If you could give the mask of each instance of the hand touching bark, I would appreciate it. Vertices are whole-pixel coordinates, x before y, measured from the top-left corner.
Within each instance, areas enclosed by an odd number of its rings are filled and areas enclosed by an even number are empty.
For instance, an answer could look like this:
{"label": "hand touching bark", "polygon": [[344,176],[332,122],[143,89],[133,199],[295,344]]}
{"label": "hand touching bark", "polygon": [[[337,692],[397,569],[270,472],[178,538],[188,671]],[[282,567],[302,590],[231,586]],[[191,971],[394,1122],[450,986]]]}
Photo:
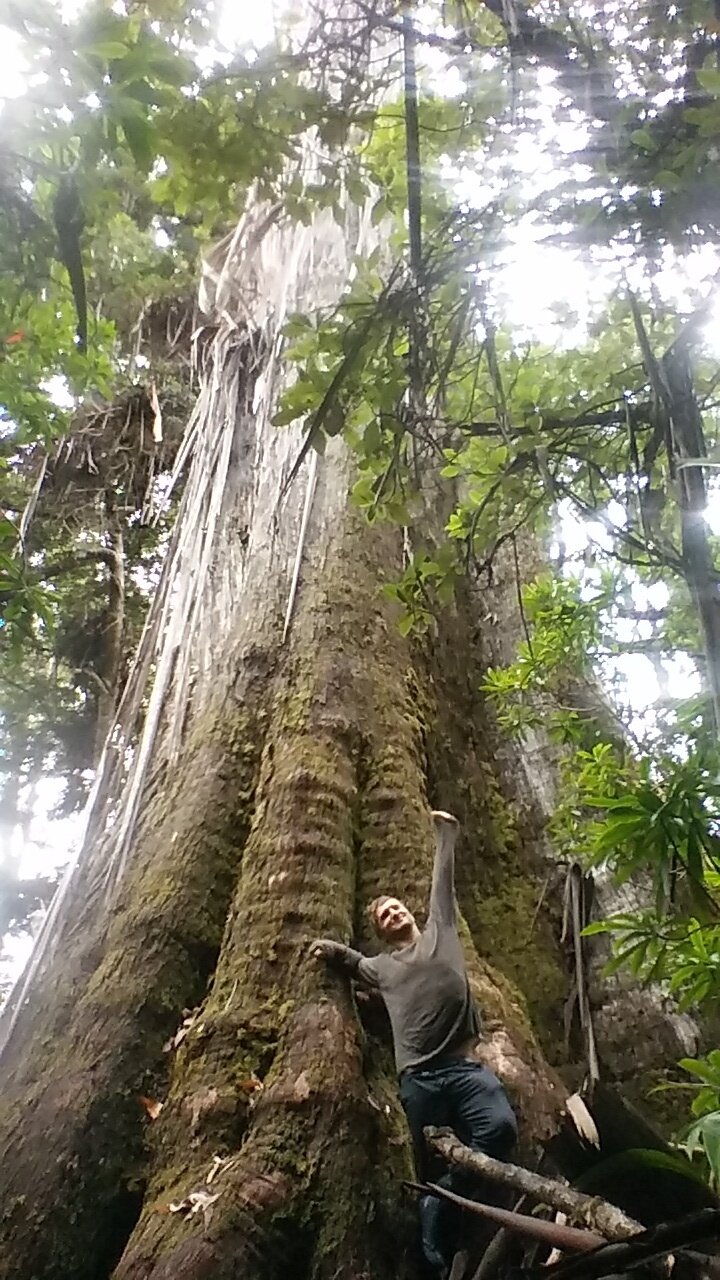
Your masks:
{"label": "hand touching bark", "polygon": [[360,965],[364,961],[361,953],[339,942],[329,939],[316,939],[310,945],[310,957],[321,959],[335,967],[344,971],[352,977],[357,977]]}
{"label": "hand touching bark", "polygon": [[342,945],[332,940],[324,939],[316,939],[310,945],[310,956],[314,959],[323,959],[327,961],[331,961],[337,958],[343,949]]}

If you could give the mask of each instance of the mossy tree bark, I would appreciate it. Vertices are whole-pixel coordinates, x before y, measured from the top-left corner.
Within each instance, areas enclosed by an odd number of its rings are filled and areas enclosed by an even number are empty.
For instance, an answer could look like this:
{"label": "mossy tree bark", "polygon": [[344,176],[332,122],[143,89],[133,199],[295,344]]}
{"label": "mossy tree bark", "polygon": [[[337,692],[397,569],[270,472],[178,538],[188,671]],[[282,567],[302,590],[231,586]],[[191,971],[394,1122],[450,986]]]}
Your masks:
{"label": "mossy tree bark", "polygon": [[[678,1126],[677,1095],[653,1092],[655,1086],[677,1075],[677,1059],[697,1055],[713,1029],[701,1026],[692,1014],[678,1012],[677,1006],[657,984],[639,984],[625,971],[609,977],[604,970],[611,951],[607,937],[588,938],[585,956],[590,1008],[603,1080],[618,1086],[627,1098],[651,1113],[653,1119],[669,1132]],[[509,802],[509,813],[519,813],[522,830],[530,835],[538,864],[543,867],[543,911],[533,916],[532,937],[549,913],[556,934],[560,934],[567,863],[557,860],[544,830],[563,792],[564,749],[542,728],[510,740],[497,733],[490,718],[484,735],[485,751],[490,746],[499,762],[500,786]],[[512,663],[524,631],[519,602],[521,587],[545,569],[535,541],[528,538],[521,542],[519,567],[513,554],[500,555],[495,561],[492,587],[484,594],[482,614],[491,623],[477,631],[479,669]],[[587,750],[599,742],[611,742],[622,752],[630,749],[623,726],[593,679],[579,674],[568,681],[560,700],[564,709],[572,708],[584,723]],[[592,919],[598,919],[641,910],[652,900],[652,887],[642,875],[619,885],[606,870],[599,867],[592,874]],[[521,983],[533,1003],[536,991],[553,989],[540,957],[527,954],[518,934],[496,940],[496,958]],[[565,1035],[556,1023],[553,1045],[544,1038],[543,1028],[551,1025],[546,1007],[536,1009],[541,1038],[551,1061],[566,1060]],[[504,859],[500,878],[505,891],[514,882]],[[574,957],[566,955],[566,968],[574,969]],[[521,863],[520,884],[525,883],[525,871]],[[548,715],[553,711],[552,700],[547,701]],[[573,1079],[573,1073],[563,1072],[565,1079]]]}
{"label": "mossy tree bark", "polygon": [[[366,525],[349,508],[350,465],[339,444],[320,462],[289,633],[282,637],[306,498],[297,485],[280,505],[281,482],[296,454],[299,436],[273,428],[270,419],[284,375],[277,336],[288,309],[311,309],[337,296],[354,258],[374,237],[369,212],[349,214],[344,232],[324,213],[308,228],[284,226],[260,208],[250,215],[223,280],[232,287],[209,324],[198,450],[207,452],[210,553],[202,570],[193,562],[193,609],[176,632],[169,621],[158,641],[155,671],[173,666],[122,874],[102,857],[122,830],[122,797],[107,796],[104,836],[98,818],[57,922],[55,946],[29,992],[0,1061],[0,1277],[40,1280],[271,1280],[276,1274],[349,1279],[412,1276],[411,1215],[398,1190],[410,1156],[397,1101],[386,1029],[373,1008],[360,1017],[349,988],[307,957],[307,943],[318,934],[371,945],[362,924],[364,902],[389,889],[423,911],[431,867],[430,805],[454,809],[465,828],[458,861],[468,965],[487,1022],[482,1054],[507,1083],[519,1114],[526,1148],[556,1129],[566,1092],[554,1068],[569,1065],[560,1027],[568,986],[554,896],[542,895],[546,856],[539,791],[545,783],[533,764],[500,736],[477,690],[503,624],[503,643],[512,649],[514,620],[470,596],[448,609],[432,637],[402,640],[379,586],[402,569],[402,533]],[[197,1010],[183,1039],[167,1049],[189,1007]],[[157,1120],[146,1118],[142,1097],[165,1103]],[[227,317],[233,297],[246,322],[240,330]]]}

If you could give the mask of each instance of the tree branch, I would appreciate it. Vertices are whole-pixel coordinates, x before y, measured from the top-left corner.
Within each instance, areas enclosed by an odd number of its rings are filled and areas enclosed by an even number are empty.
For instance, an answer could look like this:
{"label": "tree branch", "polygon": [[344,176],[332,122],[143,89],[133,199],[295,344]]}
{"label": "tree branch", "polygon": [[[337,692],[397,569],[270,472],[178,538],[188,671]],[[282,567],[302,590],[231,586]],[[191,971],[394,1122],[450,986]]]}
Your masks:
{"label": "tree branch", "polygon": [[[542,428],[551,431],[568,431],[584,427],[604,427],[615,426],[626,429],[629,415],[632,426],[651,426],[653,422],[653,406],[648,401],[634,406],[620,405],[614,408],[602,411],[590,411],[573,416],[564,417],[542,414]],[[501,424],[496,421],[481,421],[456,424],[459,429],[473,436],[489,436],[501,434]],[[524,428],[514,428],[514,435],[536,435],[537,431]]]}
{"label": "tree branch", "polygon": [[588,1253],[603,1246],[606,1242],[604,1237],[595,1232],[571,1227],[500,1207],[469,1199],[433,1183],[421,1184],[406,1182],[405,1186],[422,1194],[431,1194],[448,1201],[468,1211],[498,1224],[504,1228],[529,1237],[558,1249]]}
{"label": "tree branch", "polygon": [[[599,1248],[594,1254],[586,1254],[580,1258],[568,1258],[546,1268],[543,1275],[553,1280],[590,1280],[604,1276],[622,1274],[629,1270],[680,1250],[685,1245],[717,1237],[720,1226],[720,1210],[708,1208],[670,1223],[659,1224],[624,1242],[616,1241]],[[700,1275],[717,1277],[720,1273],[720,1261],[713,1257],[702,1257]]]}
{"label": "tree branch", "polygon": [[583,1194],[554,1180],[531,1172],[519,1166],[496,1160],[478,1151],[470,1149],[460,1142],[450,1130],[427,1127],[424,1132],[432,1148],[452,1164],[530,1196],[546,1204],[610,1240],[625,1240],[643,1230],[642,1226],[613,1205],[599,1198]]}
{"label": "tree branch", "polygon": [[38,566],[38,577],[42,580],[59,577],[76,570],[84,565],[89,565],[96,562],[104,563],[112,572],[116,565],[116,554],[111,548],[99,548],[91,550],[87,550],[46,566]]}

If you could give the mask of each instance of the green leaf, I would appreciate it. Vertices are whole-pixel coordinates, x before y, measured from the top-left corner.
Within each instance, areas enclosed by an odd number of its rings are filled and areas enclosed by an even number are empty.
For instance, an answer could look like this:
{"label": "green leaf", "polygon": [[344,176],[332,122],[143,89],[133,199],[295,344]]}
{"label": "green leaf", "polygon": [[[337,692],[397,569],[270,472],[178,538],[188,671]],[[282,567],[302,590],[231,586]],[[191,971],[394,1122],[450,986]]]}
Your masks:
{"label": "green leaf", "polygon": [[149,118],[136,111],[120,110],[118,114],[119,120],[126,142],[135,162],[143,172],[148,172],[156,158],[155,145],[155,133]]}
{"label": "green leaf", "polygon": [[305,415],[301,411],[291,406],[279,410],[273,417],[272,421],[274,426],[281,427],[289,425],[294,422],[300,417]]}
{"label": "green leaf", "polygon": [[652,152],[656,150],[656,142],[646,128],[640,128],[630,133],[630,140],[639,148],[647,152]]}
{"label": "green leaf", "polygon": [[152,56],[149,62],[149,67],[152,75],[166,84],[179,87],[191,84],[198,79],[198,71],[194,64],[184,56],[160,47]]}
{"label": "green leaf", "polygon": [[692,1074],[697,1076],[706,1083],[714,1086],[720,1089],[720,1066],[714,1064],[709,1060],[683,1058],[679,1060],[678,1065],[684,1070]]}
{"label": "green leaf", "polygon": [[117,40],[108,39],[95,42],[84,51],[90,55],[95,55],[107,61],[124,58],[128,52],[128,46],[124,43]]}
{"label": "green leaf", "polygon": [[592,1194],[611,1194],[619,1175],[633,1174],[642,1179],[654,1170],[675,1174],[697,1187],[701,1194],[703,1203],[710,1203],[710,1194],[704,1180],[688,1159],[659,1150],[639,1148],[632,1148],[594,1164],[590,1170],[574,1181],[573,1185]]}
{"label": "green leaf", "polygon": [[637,972],[641,966],[646,956],[649,944],[649,938],[641,938],[630,945],[618,949],[604,967],[604,971],[607,976],[611,976],[627,965],[633,972]]}
{"label": "green leaf", "polygon": [[644,832],[647,825],[647,818],[643,815],[610,818],[601,828],[593,843],[595,851],[604,852],[616,847],[621,844],[631,835]]}
{"label": "green leaf", "polygon": [[702,852],[702,847],[695,829],[691,828],[688,832],[687,837],[686,846],[687,868],[690,875],[696,883],[702,882],[704,875]]}
{"label": "green leaf", "polygon": [[709,67],[705,67],[700,69],[695,73],[698,83],[708,92],[716,97],[720,96],[720,70]]}
{"label": "green leaf", "polygon": [[658,187],[671,192],[675,192],[682,189],[682,180],[677,174],[669,170],[662,170],[656,175],[654,180]]}
{"label": "green leaf", "polygon": [[377,226],[390,214],[384,197],[380,197],[373,205],[371,213],[371,221],[373,226]]}
{"label": "green leaf", "polygon": [[720,1111],[714,1111],[698,1119],[689,1129],[684,1144],[689,1156],[693,1155],[700,1145],[703,1149],[710,1167],[712,1184],[716,1187],[720,1181]]}
{"label": "green leaf", "polygon": [[615,926],[611,920],[601,920],[589,924],[582,929],[582,936],[592,936],[611,932]]}

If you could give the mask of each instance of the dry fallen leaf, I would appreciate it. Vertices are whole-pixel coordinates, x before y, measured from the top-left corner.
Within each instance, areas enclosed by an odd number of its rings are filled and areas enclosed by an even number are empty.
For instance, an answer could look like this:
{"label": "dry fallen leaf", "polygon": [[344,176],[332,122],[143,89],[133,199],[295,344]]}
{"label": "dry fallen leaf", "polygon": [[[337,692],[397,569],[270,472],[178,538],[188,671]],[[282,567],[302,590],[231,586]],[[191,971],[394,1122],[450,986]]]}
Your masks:
{"label": "dry fallen leaf", "polygon": [[159,1116],[163,1108],[163,1104],[156,1100],[139,1094],[139,1100],[151,1120],[156,1120]]}
{"label": "dry fallen leaf", "polygon": [[212,1156],[212,1165],[206,1177],[206,1185],[210,1186],[215,1177],[223,1166],[227,1163],[228,1157],[221,1157],[216,1154]]}
{"label": "dry fallen leaf", "polygon": [[[183,1010],[183,1020],[178,1030],[163,1046],[163,1052],[169,1052],[178,1048],[194,1026],[196,1017],[199,1010],[195,1009],[193,1010]],[[198,1030],[202,1030],[202,1023]]]}
{"label": "dry fallen leaf", "polygon": [[199,1212],[202,1212],[205,1226],[208,1226],[212,1216],[212,1206],[219,1198],[220,1193],[211,1193],[205,1190],[190,1192],[186,1198],[179,1202],[169,1204],[168,1209],[169,1213],[183,1213],[187,1218]]}
{"label": "dry fallen leaf", "polygon": [[254,1074],[238,1082],[238,1088],[244,1092],[251,1094],[261,1091],[264,1086],[262,1081]]}
{"label": "dry fallen leaf", "polygon": [[[559,1261],[562,1256],[562,1251],[556,1248],[553,1248],[545,1265],[551,1265]],[[553,1215],[554,1221],[560,1225],[565,1225],[567,1222],[567,1215],[558,1211]]]}
{"label": "dry fallen leaf", "polygon": [[580,1136],[588,1143],[599,1149],[601,1144],[599,1134],[594,1121],[586,1105],[580,1095],[576,1093],[567,1098],[565,1105],[566,1111]]}

